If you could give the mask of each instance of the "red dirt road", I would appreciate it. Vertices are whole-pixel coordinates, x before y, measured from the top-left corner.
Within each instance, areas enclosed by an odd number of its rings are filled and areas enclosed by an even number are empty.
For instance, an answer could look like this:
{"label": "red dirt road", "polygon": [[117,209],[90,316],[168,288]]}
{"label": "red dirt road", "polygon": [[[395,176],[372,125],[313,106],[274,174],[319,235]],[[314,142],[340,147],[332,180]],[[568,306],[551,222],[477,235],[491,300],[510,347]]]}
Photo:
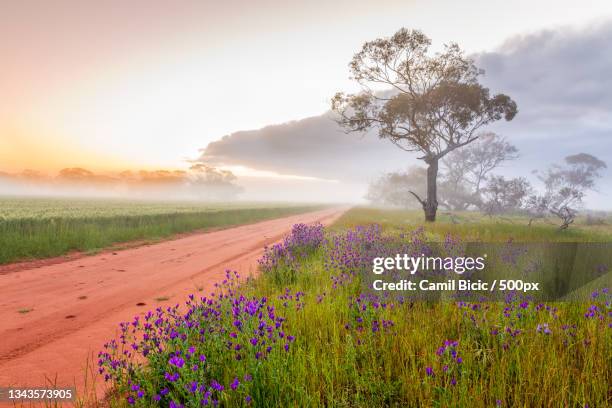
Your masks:
{"label": "red dirt road", "polygon": [[181,303],[191,293],[209,293],[215,283],[223,277],[226,269],[238,270],[243,277],[256,272],[256,261],[266,245],[277,241],[287,234],[294,223],[300,222],[329,224],[339,217],[346,209],[334,208],[196,235],[116,252],[109,252],[55,264],[0,275],[0,386],[43,386],[51,381],[60,386],[76,386],[80,394],[96,389],[99,397],[102,389],[101,378],[96,378],[96,386],[86,385],[85,367],[97,361],[96,355],[103,344],[115,335],[119,323],[159,306]]}

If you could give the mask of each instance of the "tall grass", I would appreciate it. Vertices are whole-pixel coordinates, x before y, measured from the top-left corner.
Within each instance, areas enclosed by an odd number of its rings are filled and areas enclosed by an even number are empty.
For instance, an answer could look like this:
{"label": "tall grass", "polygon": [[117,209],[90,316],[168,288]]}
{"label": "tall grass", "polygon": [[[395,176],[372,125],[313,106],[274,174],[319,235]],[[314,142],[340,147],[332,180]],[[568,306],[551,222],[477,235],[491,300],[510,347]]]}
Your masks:
{"label": "tall grass", "polygon": [[[29,204],[25,211],[15,207],[15,202],[6,200],[3,216],[0,220],[0,264],[21,260],[58,256],[73,251],[89,251],[101,249],[115,244],[136,240],[154,240],[185,232],[232,226],[301,213],[321,208],[320,206],[300,206],[278,205],[246,207],[240,207],[223,209],[222,205],[212,206],[196,205],[192,204],[188,207],[168,203],[152,206],[146,203],[132,203],[119,207],[110,205],[106,202],[94,206],[88,203],[79,202],[71,207],[69,201],[60,201]],[[45,213],[45,205],[49,206]]]}
{"label": "tall grass", "polygon": [[[462,308],[452,303],[409,302],[383,307],[379,299],[362,299],[360,304],[368,306],[365,312],[347,306],[359,291],[359,284],[355,282],[333,289],[331,282],[331,273],[323,267],[323,255],[317,254],[296,274],[302,278],[289,291],[303,291],[309,294],[302,310],[289,309],[287,316],[297,340],[288,365],[282,366],[288,384],[269,383],[270,387],[280,387],[285,399],[273,401],[275,406],[353,406],[374,407],[397,406],[447,406],[470,407],[521,406],[606,406],[610,403],[609,386],[612,376],[610,356],[612,352],[611,329],[595,319],[585,319],[584,314],[590,304],[562,303],[548,304],[555,312],[536,310],[537,305],[531,304],[526,309],[528,317],[511,322],[504,317],[505,303],[472,304]],[[435,352],[449,340],[458,341],[457,352],[463,362],[454,365],[448,356],[438,356]],[[264,277],[256,283],[256,291],[272,298],[282,291]],[[373,333],[373,322],[392,321],[394,326]],[[547,324],[553,334],[549,335],[537,331],[538,324]],[[520,332],[514,337],[503,330],[507,327]],[[260,400],[261,406],[266,406],[269,400]],[[428,366],[432,368],[432,377],[427,374]]]}
{"label": "tall grass", "polygon": [[[611,406],[610,384],[612,380],[612,324],[610,291],[597,291],[589,303],[536,303],[523,299],[483,303],[420,302],[374,296],[363,293],[359,275],[351,272],[367,264],[364,253],[389,243],[360,230],[336,229],[336,235],[320,241],[318,229],[300,239],[290,238],[280,247],[269,248],[262,262],[262,275],[238,286],[230,273],[213,298],[189,300],[183,309],[171,309],[122,325],[126,343],[109,343],[99,362],[120,393],[113,406],[192,406],[218,403],[222,406],[301,407],[395,407],[441,406],[474,407]],[[267,330],[271,312],[280,324]],[[136,355],[146,349],[145,365]],[[262,339],[271,347],[262,355]],[[202,368],[197,362],[200,355],[207,356]],[[179,367],[173,361],[177,356],[186,362]],[[199,365],[195,371],[190,368],[194,360]],[[252,301],[261,308],[253,311]],[[148,332],[146,342],[139,337]],[[256,345],[249,340],[257,337]]]}

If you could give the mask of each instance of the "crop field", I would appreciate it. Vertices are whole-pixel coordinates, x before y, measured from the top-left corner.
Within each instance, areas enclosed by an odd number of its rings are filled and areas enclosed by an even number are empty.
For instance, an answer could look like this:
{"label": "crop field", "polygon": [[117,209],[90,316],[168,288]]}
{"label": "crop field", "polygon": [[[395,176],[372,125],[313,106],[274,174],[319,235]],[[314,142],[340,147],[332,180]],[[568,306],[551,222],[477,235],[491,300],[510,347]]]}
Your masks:
{"label": "crop field", "polygon": [[0,264],[23,260],[42,258],[62,255],[72,251],[95,251],[115,244],[136,240],[155,240],[186,232],[231,226],[296,214],[316,209],[321,207],[272,203],[215,203],[130,201],[106,199],[70,199],[0,198]]}
{"label": "crop field", "polygon": [[260,260],[260,275],[243,280],[230,270],[213,295],[191,297],[181,306],[153,310],[120,325],[120,337],[110,340],[98,355],[100,372],[114,390],[109,402],[113,406],[159,406],[182,407],[209,406],[316,407],[379,407],[396,406],[523,407],[555,406],[600,407],[611,405],[610,384],[612,380],[612,295],[605,284],[588,292],[588,300],[577,302],[538,302],[515,293],[501,301],[412,301],[409,296],[390,298],[365,291],[361,281],[364,272],[371,268],[373,257],[395,253],[415,245],[424,248],[432,241],[490,240],[507,241],[612,241],[604,226],[591,231],[585,224],[564,233],[545,223],[529,226],[520,219],[501,221],[463,214],[460,220],[445,219],[421,229],[412,212],[352,209],[331,227],[297,225],[283,242],[268,248]]}

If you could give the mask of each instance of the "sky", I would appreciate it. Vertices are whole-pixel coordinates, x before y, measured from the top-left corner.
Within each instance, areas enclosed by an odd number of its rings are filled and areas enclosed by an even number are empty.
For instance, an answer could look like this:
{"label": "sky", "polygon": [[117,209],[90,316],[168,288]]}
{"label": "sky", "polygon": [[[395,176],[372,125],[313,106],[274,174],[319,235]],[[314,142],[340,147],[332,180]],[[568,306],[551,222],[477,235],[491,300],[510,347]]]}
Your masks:
{"label": "sky", "polygon": [[[548,75],[534,68],[547,48],[563,62],[576,63],[558,47],[603,26],[604,40],[610,40],[605,29],[612,18],[612,1],[569,1],[340,1],[167,1],[0,1],[0,91],[0,171],[19,171],[25,168],[52,172],[64,167],[83,167],[101,172],[128,169],[187,168],[192,160],[207,155],[206,149],[214,151],[223,136],[309,118],[324,117],[334,92],[355,90],[355,84],[350,81],[347,64],[364,41],[394,33],[399,27],[420,28],[433,40],[433,49],[454,40],[486,67],[490,85],[510,86],[531,108],[540,106],[523,84],[512,83],[513,70],[521,71],[523,65],[512,66],[509,55],[519,55],[529,62],[532,75]],[[331,164],[327,172],[317,172],[305,166],[259,164],[252,158],[228,157],[224,164],[244,178],[286,179],[297,185],[313,177],[321,180],[320,187],[341,182],[355,194],[361,186],[346,173],[358,173],[355,158],[347,157],[338,161],[339,177],[334,177]],[[590,112],[574,123],[589,139],[612,128],[605,113]],[[387,163],[404,159],[389,148],[367,141],[355,157],[373,156]],[[531,121],[518,125],[524,140],[550,137],[550,131],[525,132]],[[565,98],[572,98],[570,78],[562,77],[559,82],[549,81],[551,87],[562,85]],[[532,110],[531,115],[539,115],[539,126],[560,112]],[[528,158],[537,149],[526,142]],[[389,169],[379,165],[368,176]],[[512,133],[514,128],[499,128]]]}

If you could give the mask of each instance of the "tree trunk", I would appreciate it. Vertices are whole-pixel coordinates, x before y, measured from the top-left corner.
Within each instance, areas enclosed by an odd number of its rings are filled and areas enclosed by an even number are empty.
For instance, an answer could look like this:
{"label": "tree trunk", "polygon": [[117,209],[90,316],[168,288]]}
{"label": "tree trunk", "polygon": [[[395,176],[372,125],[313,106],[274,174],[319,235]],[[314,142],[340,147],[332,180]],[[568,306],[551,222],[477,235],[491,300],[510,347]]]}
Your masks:
{"label": "tree trunk", "polygon": [[437,186],[438,164],[438,158],[427,160],[428,167],[427,170],[427,197],[423,205],[425,216],[425,220],[428,222],[434,222],[436,218],[437,209],[438,205],[437,198]]}

